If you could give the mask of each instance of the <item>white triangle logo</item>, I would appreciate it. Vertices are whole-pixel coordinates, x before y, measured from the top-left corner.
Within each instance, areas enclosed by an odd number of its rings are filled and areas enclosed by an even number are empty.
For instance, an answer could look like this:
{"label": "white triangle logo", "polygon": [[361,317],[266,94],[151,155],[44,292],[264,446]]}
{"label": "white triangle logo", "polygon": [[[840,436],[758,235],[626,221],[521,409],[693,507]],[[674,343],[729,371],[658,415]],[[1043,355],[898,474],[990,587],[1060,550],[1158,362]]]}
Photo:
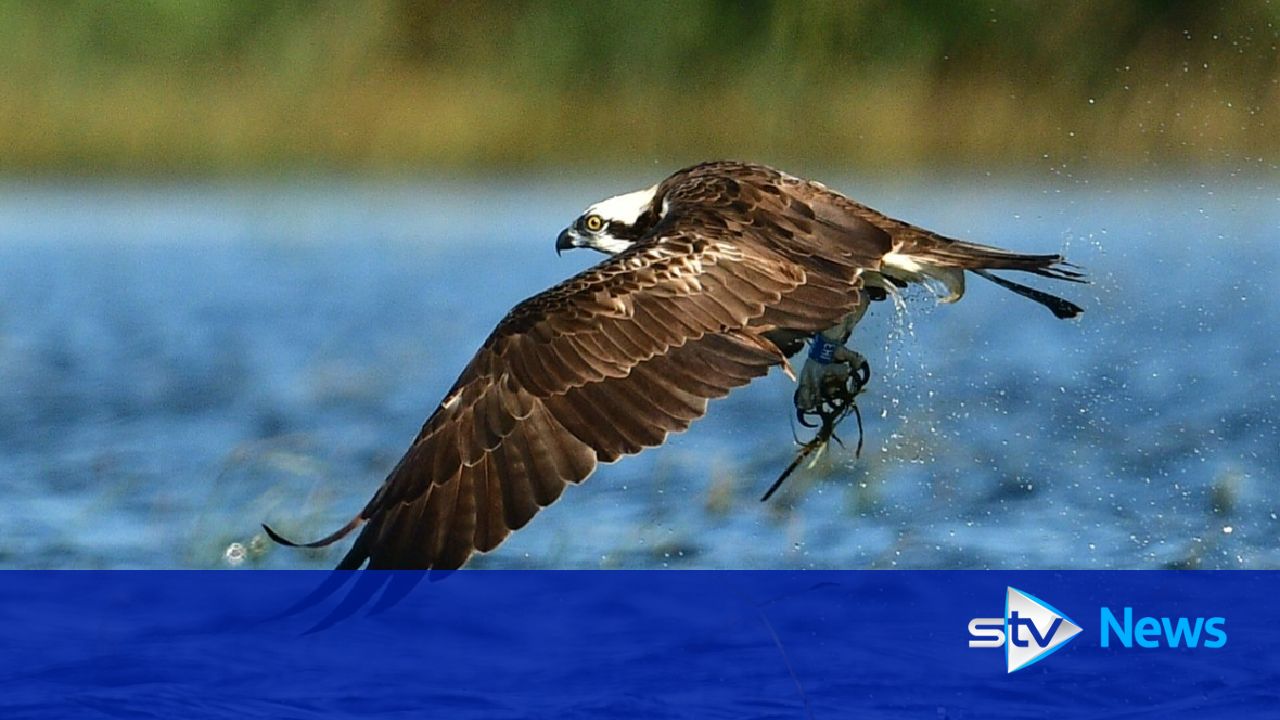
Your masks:
{"label": "white triangle logo", "polygon": [[1007,587],[1005,626],[1007,671],[1011,673],[1032,664],[1054,652],[1083,630],[1051,605],[1012,587]]}

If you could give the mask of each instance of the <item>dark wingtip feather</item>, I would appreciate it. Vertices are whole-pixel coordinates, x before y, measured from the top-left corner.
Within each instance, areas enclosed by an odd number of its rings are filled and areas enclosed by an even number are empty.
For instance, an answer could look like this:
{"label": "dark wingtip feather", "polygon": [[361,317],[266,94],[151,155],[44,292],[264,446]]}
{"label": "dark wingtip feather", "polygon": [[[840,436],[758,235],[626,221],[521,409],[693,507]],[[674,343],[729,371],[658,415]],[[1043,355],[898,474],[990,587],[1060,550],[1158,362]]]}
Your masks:
{"label": "dark wingtip feather", "polygon": [[369,558],[369,554],[364,548],[359,540],[353,546],[334,569],[339,570],[358,570]]}
{"label": "dark wingtip feather", "polygon": [[279,544],[290,547],[311,548],[320,548],[325,547],[345,537],[353,530],[361,525],[365,521],[364,517],[358,515],[345,525],[329,535],[319,540],[306,543],[300,543],[287,539],[275,531],[265,523],[261,525],[270,539]]}
{"label": "dark wingtip feather", "polygon": [[272,529],[269,525],[262,523],[261,526],[271,540],[281,545],[291,547],[299,547],[299,544],[282,536]]}

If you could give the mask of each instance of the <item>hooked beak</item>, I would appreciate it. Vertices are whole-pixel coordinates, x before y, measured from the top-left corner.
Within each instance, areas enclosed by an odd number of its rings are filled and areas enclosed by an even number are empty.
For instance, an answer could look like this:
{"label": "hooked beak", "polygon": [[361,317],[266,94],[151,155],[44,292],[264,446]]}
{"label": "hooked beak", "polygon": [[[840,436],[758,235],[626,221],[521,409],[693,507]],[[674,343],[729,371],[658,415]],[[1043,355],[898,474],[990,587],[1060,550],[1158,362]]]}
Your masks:
{"label": "hooked beak", "polygon": [[580,246],[577,242],[578,238],[577,234],[570,228],[566,228],[558,236],[555,247],[558,256],[565,250],[573,249]]}

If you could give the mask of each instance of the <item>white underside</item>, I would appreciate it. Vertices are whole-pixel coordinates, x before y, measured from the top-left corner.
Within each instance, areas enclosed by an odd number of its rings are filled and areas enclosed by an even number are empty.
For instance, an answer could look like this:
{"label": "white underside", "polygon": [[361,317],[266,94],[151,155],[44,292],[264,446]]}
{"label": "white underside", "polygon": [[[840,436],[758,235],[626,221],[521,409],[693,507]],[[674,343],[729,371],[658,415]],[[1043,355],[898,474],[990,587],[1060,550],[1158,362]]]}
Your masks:
{"label": "white underside", "polygon": [[960,268],[939,266],[915,256],[891,252],[883,256],[881,273],[903,281],[922,284],[937,291],[937,286],[941,286],[943,292],[938,293],[940,302],[951,303],[958,301],[963,295],[965,290],[964,270]]}

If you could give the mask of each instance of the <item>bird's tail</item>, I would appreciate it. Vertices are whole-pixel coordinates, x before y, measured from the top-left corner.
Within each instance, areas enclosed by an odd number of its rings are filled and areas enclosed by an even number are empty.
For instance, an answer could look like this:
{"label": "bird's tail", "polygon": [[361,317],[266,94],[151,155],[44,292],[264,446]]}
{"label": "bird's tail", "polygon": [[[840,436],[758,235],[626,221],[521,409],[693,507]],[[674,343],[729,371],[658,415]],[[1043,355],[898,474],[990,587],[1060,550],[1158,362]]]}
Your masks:
{"label": "bird's tail", "polygon": [[[902,243],[884,260],[887,267],[905,267],[924,275],[960,275],[962,270],[968,270],[994,283],[1045,306],[1058,318],[1072,318],[1084,311],[1079,306],[1065,299],[992,274],[990,270],[1015,270],[1053,279],[1079,283],[1087,282],[1082,271],[1057,254],[1023,254],[983,245],[948,239],[930,234],[912,238]],[[959,289],[963,293],[963,282],[959,281]]]}

